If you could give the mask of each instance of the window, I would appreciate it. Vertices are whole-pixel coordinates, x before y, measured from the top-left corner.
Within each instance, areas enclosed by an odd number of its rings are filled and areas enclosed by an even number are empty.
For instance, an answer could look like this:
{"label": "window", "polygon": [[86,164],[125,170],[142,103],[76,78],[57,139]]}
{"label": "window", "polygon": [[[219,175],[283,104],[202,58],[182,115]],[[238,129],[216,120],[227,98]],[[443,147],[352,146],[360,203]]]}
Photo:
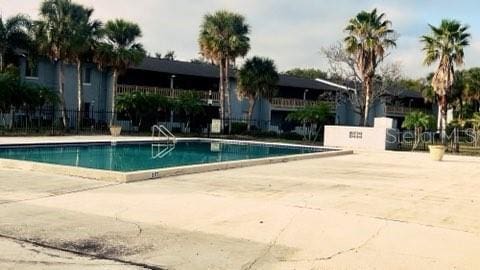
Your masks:
{"label": "window", "polygon": [[92,72],[92,68],[86,67],[88,68],[85,68],[84,72],[84,76],[83,83],[86,84],[91,84],[91,78]]}
{"label": "window", "polygon": [[27,59],[26,64],[25,77],[34,78],[38,78],[38,63],[34,61]]}

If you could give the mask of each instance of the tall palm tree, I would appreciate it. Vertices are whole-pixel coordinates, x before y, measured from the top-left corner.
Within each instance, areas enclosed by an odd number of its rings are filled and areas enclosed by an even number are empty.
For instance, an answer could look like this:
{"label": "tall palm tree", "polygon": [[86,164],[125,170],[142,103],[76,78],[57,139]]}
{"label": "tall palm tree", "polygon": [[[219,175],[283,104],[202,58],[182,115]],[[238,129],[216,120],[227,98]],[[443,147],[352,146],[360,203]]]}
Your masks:
{"label": "tall palm tree", "polygon": [[18,48],[27,49],[28,45],[30,39],[28,33],[31,23],[30,19],[25,15],[20,14],[13,16],[4,21],[0,15],[0,71],[3,71],[5,66],[5,56],[8,51],[12,51]]}
{"label": "tall palm tree", "polygon": [[247,98],[249,103],[248,112],[248,117],[247,130],[250,132],[253,109],[258,98],[266,98],[271,99],[274,95],[277,89],[277,85],[279,78],[279,76],[275,65],[272,59],[257,57],[256,56],[247,60],[239,70],[237,75],[238,79],[238,94],[240,97]]}
{"label": "tall palm tree", "polygon": [[449,20],[445,19],[441,21],[439,28],[429,24],[431,32],[427,35],[421,36],[421,41],[424,45],[423,51],[425,52],[424,65],[431,65],[438,61],[438,66],[432,79],[432,86],[434,90],[439,98],[439,110],[441,114],[440,129],[442,136],[442,140],[445,144],[445,130],[447,122],[447,115],[448,105],[447,96],[450,94],[453,83],[454,83],[455,65],[462,65],[464,60],[464,48],[469,45],[470,34],[467,33],[468,27],[455,20]]}
{"label": "tall palm tree", "polygon": [[245,56],[250,48],[249,39],[248,35],[250,31],[249,25],[245,23],[245,19],[242,15],[223,10],[210,14],[206,14],[200,28],[199,42],[200,52],[202,56],[219,66],[220,72],[220,81],[219,85],[220,99],[220,114],[222,131],[224,128],[224,120],[230,118],[229,74],[229,68],[236,58]]}
{"label": "tall palm tree", "polygon": [[368,122],[369,111],[376,69],[383,60],[386,54],[387,49],[396,46],[396,36],[395,31],[391,29],[391,22],[385,19],[385,13],[378,14],[376,8],[370,12],[362,11],[350,20],[345,30],[348,35],[344,40],[346,51],[354,57],[357,70],[362,79],[362,83],[365,100],[363,108],[363,124],[366,126]]}
{"label": "tall palm tree", "polygon": [[39,51],[47,55],[51,60],[56,62],[57,66],[57,87],[59,92],[63,125],[67,128],[66,110],[64,92],[64,62],[69,60],[69,51],[68,49],[71,43],[72,33],[71,29],[75,27],[76,24],[75,17],[71,15],[73,10],[79,9],[78,5],[73,3],[69,0],[45,0],[40,7],[40,20],[34,23],[34,30],[36,41],[39,47]]}
{"label": "tall palm tree", "polygon": [[98,20],[94,20],[91,18],[94,10],[90,8],[86,8],[82,6],[74,6],[72,9],[72,15],[73,19],[76,23],[72,28],[71,36],[68,48],[68,55],[70,62],[75,63],[77,70],[77,107],[78,113],[77,120],[79,125],[82,119],[82,113],[81,113],[83,102],[83,63],[86,61],[91,61],[92,56],[97,42],[101,34],[101,22]]}
{"label": "tall palm tree", "polygon": [[141,37],[141,29],[137,24],[120,19],[107,22],[103,30],[103,40],[99,43],[93,60],[98,63],[100,67],[109,68],[112,72],[112,86],[110,100],[110,104],[113,115],[110,120],[110,125],[113,125],[115,118],[115,98],[118,76],[127,70],[131,66],[140,63],[146,55],[143,45],[136,41]]}

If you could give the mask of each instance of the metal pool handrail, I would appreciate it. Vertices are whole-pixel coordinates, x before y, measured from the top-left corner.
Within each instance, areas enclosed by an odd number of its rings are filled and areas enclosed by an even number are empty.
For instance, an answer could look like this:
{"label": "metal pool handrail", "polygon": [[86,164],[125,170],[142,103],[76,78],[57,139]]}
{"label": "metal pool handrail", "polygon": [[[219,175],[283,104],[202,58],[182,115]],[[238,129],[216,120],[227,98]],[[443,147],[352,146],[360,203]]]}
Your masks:
{"label": "metal pool handrail", "polygon": [[159,135],[162,135],[167,138],[167,143],[170,143],[170,139],[175,145],[176,141],[176,138],[165,126],[161,125],[153,125],[152,128],[152,140],[156,139],[155,138],[155,132],[156,130],[159,132],[158,135],[159,140],[162,137]]}

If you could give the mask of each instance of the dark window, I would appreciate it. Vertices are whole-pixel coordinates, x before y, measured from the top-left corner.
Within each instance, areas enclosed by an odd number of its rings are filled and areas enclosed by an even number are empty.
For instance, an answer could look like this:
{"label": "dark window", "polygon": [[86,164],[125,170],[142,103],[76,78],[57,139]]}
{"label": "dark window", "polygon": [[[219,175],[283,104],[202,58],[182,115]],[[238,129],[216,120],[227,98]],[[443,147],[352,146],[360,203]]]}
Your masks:
{"label": "dark window", "polygon": [[87,102],[85,103],[84,104],[84,118],[90,118],[90,114],[91,104]]}
{"label": "dark window", "polygon": [[38,77],[38,63],[27,59],[26,64],[25,76],[28,77]]}
{"label": "dark window", "polygon": [[91,84],[91,78],[92,72],[92,68],[87,68],[89,67],[85,68],[84,75],[84,83],[87,84]]}

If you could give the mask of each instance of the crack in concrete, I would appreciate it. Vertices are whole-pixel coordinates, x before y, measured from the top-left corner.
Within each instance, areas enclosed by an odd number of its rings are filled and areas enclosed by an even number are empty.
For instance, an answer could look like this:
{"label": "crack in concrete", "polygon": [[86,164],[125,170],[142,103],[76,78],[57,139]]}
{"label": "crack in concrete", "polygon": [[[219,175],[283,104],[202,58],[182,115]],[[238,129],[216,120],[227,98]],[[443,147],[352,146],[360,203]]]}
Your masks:
{"label": "crack in concrete", "polygon": [[121,264],[109,263],[96,264],[90,263],[82,263],[68,262],[52,261],[32,260],[22,260],[8,259],[4,259],[0,258],[0,262],[18,264],[32,264],[34,265],[39,264],[52,266],[53,265],[68,265],[89,266],[95,265],[108,266],[119,265]]}
{"label": "crack in concrete", "polygon": [[[254,259],[249,263],[248,263],[241,268],[243,270],[250,270],[263,258],[269,254],[273,247],[275,247],[280,237],[287,229],[293,222],[297,216],[301,214],[303,211],[303,209],[306,209],[306,205],[308,204],[307,199],[307,197],[303,198],[304,204],[305,207],[298,212],[293,215],[292,216],[288,223],[281,229],[275,237],[270,243],[262,254]],[[314,194],[310,194],[308,197],[312,198]]]}
{"label": "crack in concrete", "polygon": [[386,221],[385,224],[381,226],[378,230],[367,239],[358,245],[351,248],[346,249],[338,251],[328,256],[324,257],[319,257],[311,259],[298,259],[284,260],[280,260],[283,262],[296,262],[325,261],[330,260],[338,256],[351,252],[357,252],[361,249],[367,245],[372,241],[379,236],[382,231],[389,225]]}
{"label": "crack in concrete", "polygon": [[133,225],[137,228],[138,232],[136,236],[138,236],[137,237],[141,235],[143,231],[143,229],[139,224],[135,222],[122,219],[120,217],[121,214],[129,210],[129,207],[128,207],[121,210],[114,214],[114,217],[116,221],[127,224]]}
{"label": "crack in concrete", "polygon": [[[385,217],[377,216],[372,216],[359,213],[355,213],[347,211],[343,211],[338,209],[328,209],[328,210],[332,211],[336,211],[341,212],[345,214],[354,215],[360,217],[370,218],[385,221],[409,224],[427,227],[440,229],[453,231],[467,233],[476,235],[480,235],[480,233],[479,233],[472,231],[465,230],[459,229],[455,229],[441,226],[410,221]],[[317,211],[328,211],[325,209],[313,207],[306,207],[299,205],[286,205],[292,207],[305,209]]]}
{"label": "crack in concrete", "polygon": [[4,201],[0,201],[0,205],[5,205],[17,203],[32,201],[48,198],[57,197],[59,196],[71,194],[100,189],[108,187],[115,186],[122,184],[123,183],[112,183],[114,184],[109,184],[98,186],[85,188],[69,191],[62,193],[54,193],[44,196],[40,196],[40,197],[17,200],[10,201],[12,200]]}

